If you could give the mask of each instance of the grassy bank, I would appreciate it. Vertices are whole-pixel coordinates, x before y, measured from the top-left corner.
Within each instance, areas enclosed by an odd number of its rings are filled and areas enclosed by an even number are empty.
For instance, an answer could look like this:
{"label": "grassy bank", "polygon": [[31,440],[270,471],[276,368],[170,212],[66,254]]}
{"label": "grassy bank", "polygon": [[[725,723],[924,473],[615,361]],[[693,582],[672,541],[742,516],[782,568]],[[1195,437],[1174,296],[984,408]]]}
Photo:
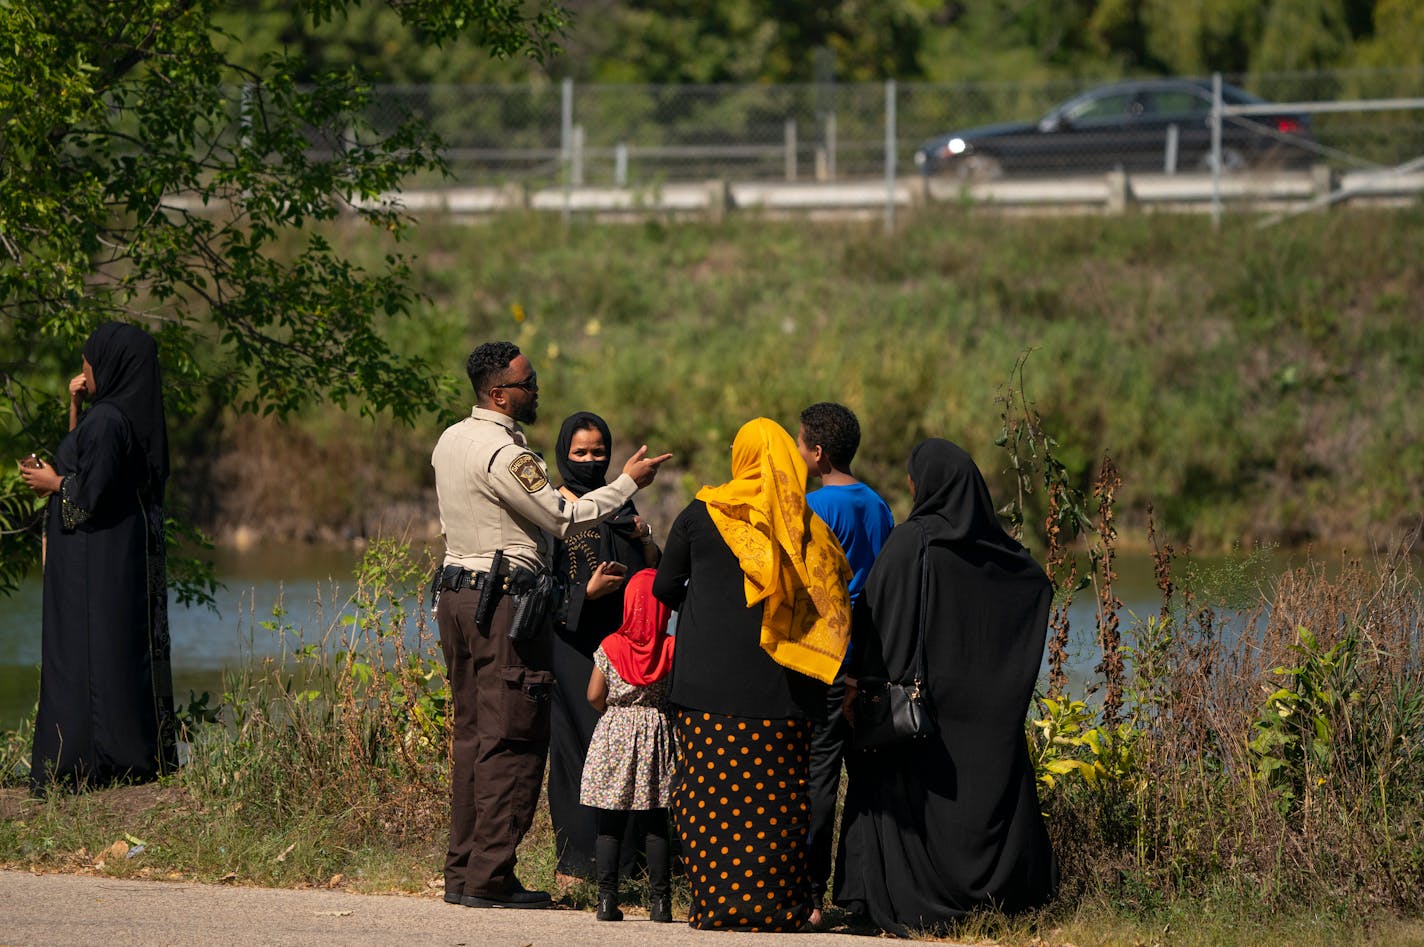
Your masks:
{"label": "grassy bank", "polygon": [[[1363,547],[1418,529],[1424,502],[1424,407],[1417,396],[1423,374],[1424,210],[1312,215],[1263,231],[1248,218],[1229,218],[1219,233],[1194,215],[1012,220],[938,206],[913,215],[892,238],[876,224],[733,220],[722,223],[563,224],[546,216],[502,217],[472,225],[430,218],[417,227],[408,248],[428,304],[419,319],[389,328],[397,345],[448,372],[449,387],[431,394],[432,413],[415,430],[322,409],[285,426],[209,406],[176,434],[179,495],[222,537],[244,526],[256,535],[335,538],[433,528],[428,453],[439,430],[469,408],[462,359],[478,340],[512,337],[532,354],[543,385],[535,443],[551,451],[559,419],[574,409],[594,409],[608,417],[621,449],[642,440],[676,452],[676,466],[648,501],[662,526],[698,484],[724,478],[731,435],[744,420],[762,413],[793,427],[800,408],[815,400],[840,400],[857,409],[866,433],[857,468],[904,511],[903,462],[911,445],[926,435],[949,435],[982,459],[999,495],[1013,482],[991,447],[1003,429],[999,394],[1019,354],[1032,349],[1024,375],[1029,393],[1061,443],[1061,458],[1075,483],[1086,488],[1109,453],[1122,473],[1121,520],[1140,528],[1150,502],[1162,534],[1202,550],[1259,542]],[[382,252],[358,230],[336,229],[331,237],[357,257]]]}

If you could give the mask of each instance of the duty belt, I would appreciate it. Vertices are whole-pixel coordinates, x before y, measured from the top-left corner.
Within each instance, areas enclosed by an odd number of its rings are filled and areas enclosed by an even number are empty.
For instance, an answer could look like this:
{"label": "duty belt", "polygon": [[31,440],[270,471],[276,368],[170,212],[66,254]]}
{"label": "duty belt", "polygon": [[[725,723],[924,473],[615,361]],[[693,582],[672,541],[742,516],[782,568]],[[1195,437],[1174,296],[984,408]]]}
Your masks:
{"label": "duty belt", "polygon": [[[446,565],[435,572],[431,585],[431,609],[436,608],[440,591],[457,591],[468,589],[482,595],[491,584],[491,572],[487,571],[478,572],[456,565]],[[500,591],[509,591],[509,575],[495,575],[502,580]]]}
{"label": "duty belt", "polygon": [[513,595],[515,606],[507,634],[511,640],[519,641],[535,637],[544,629],[552,616],[562,595],[562,588],[556,577],[547,570],[533,571],[518,565],[505,574],[500,570],[503,565],[503,550],[497,550],[487,571],[477,573],[458,565],[445,565],[432,580],[432,610],[438,606],[438,594],[444,590],[458,591],[469,588],[478,594],[473,616],[477,626],[486,626],[492,616],[497,599],[504,595]]}

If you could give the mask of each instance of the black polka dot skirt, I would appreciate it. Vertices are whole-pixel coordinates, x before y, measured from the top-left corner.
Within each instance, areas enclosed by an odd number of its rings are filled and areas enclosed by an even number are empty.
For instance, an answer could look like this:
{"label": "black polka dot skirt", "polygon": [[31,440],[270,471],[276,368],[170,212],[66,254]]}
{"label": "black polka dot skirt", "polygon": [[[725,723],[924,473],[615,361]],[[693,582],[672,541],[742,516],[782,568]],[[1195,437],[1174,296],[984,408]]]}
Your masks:
{"label": "black polka dot skirt", "polygon": [[682,710],[677,715],[679,774],[673,797],[673,808],[691,894],[690,926],[700,929],[788,932],[800,929],[810,916],[811,902],[807,860],[809,820],[808,779],[810,726],[806,721],[745,718]]}

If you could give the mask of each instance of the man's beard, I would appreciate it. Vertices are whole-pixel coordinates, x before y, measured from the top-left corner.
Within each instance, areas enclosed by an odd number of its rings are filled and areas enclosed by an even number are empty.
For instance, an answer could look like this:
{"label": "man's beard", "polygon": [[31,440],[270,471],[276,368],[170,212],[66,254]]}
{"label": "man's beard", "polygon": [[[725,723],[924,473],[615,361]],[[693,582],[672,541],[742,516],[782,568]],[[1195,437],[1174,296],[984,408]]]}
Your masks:
{"label": "man's beard", "polygon": [[516,421],[522,424],[531,425],[537,420],[537,406],[532,400],[529,403],[521,407],[513,416]]}

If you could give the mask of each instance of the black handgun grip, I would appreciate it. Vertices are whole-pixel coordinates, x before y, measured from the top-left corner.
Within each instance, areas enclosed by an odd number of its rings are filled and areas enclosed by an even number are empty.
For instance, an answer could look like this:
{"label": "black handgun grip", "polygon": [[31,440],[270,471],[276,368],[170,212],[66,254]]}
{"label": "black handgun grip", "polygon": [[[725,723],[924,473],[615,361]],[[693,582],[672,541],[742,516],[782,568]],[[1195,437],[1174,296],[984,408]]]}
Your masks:
{"label": "black handgun grip", "polygon": [[504,558],[503,550],[499,549],[494,553],[476,604],[474,617],[477,625],[487,625],[492,614],[502,581],[500,577],[500,573]]}
{"label": "black handgun grip", "polygon": [[513,641],[519,641],[533,637],[538,625],[533,619],[537,608],[537,598],[534,592],[530,591],[515,597],[515,610],[506,636]]}

